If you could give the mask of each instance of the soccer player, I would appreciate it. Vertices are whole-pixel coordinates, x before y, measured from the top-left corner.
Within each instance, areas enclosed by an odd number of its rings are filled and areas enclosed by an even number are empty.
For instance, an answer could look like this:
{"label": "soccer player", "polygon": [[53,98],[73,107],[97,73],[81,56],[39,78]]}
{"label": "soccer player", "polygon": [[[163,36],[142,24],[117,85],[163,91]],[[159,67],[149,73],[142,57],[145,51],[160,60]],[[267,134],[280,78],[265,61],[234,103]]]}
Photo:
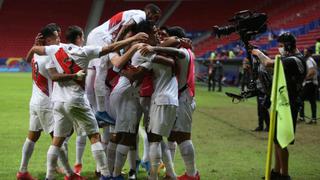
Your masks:
{"label": "soccer player", "polygon": [[[177,109],[177,119],[175,123],[174,127],[168,139],[168,144],[170,148],[173,152],[171,154],[174,160],[175,146],[174,142],[177,142],[186,168],[186,173],[183,175],[178,177],[179,180],[197,180],[201,178],[196,168],[195,163],[195,151],[191,139],[192,115],[195,107],[194,98],[195,91],[194,76],[194,55],[191,49],[187,49],[180,46],[179,51],[184,54],[184,58],[178,58],[176,61],[179,70],[178,75],[179,101],[179,105]],[[183,28],[176,26],[174,27],[168,28],[168,32],[169,36],[179,37],[179,39],[186,38],[185,32]],[[161,52],[163,51],[160,49],[158,50]]]}
{"label": "soccer player", "polygon": [[[22,158],[20,168],[17,174],[17,180],[33,180],[34,178],[29,174],[27,169],[29,160],[33,152],[35,144],[40,137],[42,129],[45,133],[49,133],[53,138],[53,131],[54,123],[52,113],[52,104],[50,99],[52,92],[52,83],[50,75],[48,71],[48,65],[50,61],[50,56],[40,56],[35,54],[31,60],[32,70],[33,87],[32,96],[30,102],[30,122],[29,133],[22,150]],[[60,43],[60,39],[57,31],[53,28],[48,25],[44,27],[36,38],[36,44],[51,45],[56,45]],[[60,80],[64,80],[62,76],[66,79],[71,79],[67,76],[60,74],[61,77]],[[77,74],[71,74],[72,77],[77,77]],[[78,75],[82,76],[80,71]]]}
{"label": "soccer player", "polygon": [[[88,38],[87,45],[97,45],[101,46],[112,43],[123,39],[127,32],[131,30],[135,25],[142,21],[146,20],[152,22],[153,24],[159,19],[161,14],[161,10],[157,6],[153,4],[149,4],[145,6],[144,11],[140,10],[131,10],[120,12],[104,23],[94,29],[89,33]],[[105,102],[105,97],[107,93],[105,83],[106,76],[108,69],[105,56],[104,57],[99,58],[99,65],[96,69],[96,77],[94,83],[97,107],[96,117],[98,121],[104,121],[110,124],[114,124],[114,121],[109,115],[106,111]]]}
{"label": "soccer player", "polygon": [[[52,100],[54,102],[53,115],[55,121],[54,132],[54,137],[51,145],[48,151],[47,158],[47,171],[46,178],[49,180],[54,179],[54,169],[57,159],[58,153],[65,137],[69,134],[74,124],[75,125],[84,130],[90,139],[92,152],[98,167],[102,175],[100,179],[108,179],[108,168],[106,164],[106,156],[101,143],[97,123],[90,107],[84,96],[83,82],[74,79],[74,81],[59,82],[54,85]],[[50,55],[52,59],[49,68],[52,67],[49,71],[55,68],[61,73],[70,74],[86,69],[90,60],[107,54],[113,51],[116,51],[129,44],[135,41],[145,40],[147,36],[142,33],[136,35],[131,38],[105,46],[87,46],[81,47],[84,42],[83,32],[81,28],[77,26],[70,26],[66,33],[66,37],[68,44],[64,46],[60,46],[56,45],[52,46],[35,46],[31,48],[26,58],[30,60],[34,53],[41,55]],[[65,179],[83,179],[82,177],[74,173],[69,164],[69,167],[65,168],[66,174]],[[138,50],[139,46],[133,46],[132,51]],[[120,58],[118,64],[124,63]]]}

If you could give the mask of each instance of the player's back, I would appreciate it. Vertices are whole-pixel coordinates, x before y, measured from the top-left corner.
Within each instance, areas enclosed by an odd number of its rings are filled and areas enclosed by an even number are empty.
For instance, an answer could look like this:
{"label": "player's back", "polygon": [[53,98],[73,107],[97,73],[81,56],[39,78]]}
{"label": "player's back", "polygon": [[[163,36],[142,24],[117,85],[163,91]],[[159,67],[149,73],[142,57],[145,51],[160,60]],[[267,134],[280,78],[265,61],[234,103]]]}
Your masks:
{"label": "player's back", "polygon": [[49,76],[49,74],[47,70],[47,65],[50,61],[50,57],[48,56],[40,56],[36,54],[35,54],[33,58],[31,63],[32,67],[32,76],[33,82],[32,95],[30,101],[30,105],[34,106],[38,106],[42,108],[50,108],[51,106],[50,98],[52,91],[52,82]]}

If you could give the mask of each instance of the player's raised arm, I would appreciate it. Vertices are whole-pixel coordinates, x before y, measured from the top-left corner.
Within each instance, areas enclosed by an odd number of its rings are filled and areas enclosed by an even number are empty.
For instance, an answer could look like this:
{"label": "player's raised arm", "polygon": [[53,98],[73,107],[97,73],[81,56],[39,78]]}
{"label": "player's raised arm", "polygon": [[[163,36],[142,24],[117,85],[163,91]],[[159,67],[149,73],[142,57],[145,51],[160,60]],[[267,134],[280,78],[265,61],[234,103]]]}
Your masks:
{"label": "player's raised arm", "polygon": [[42,55],[46,55],[45,48],[44,46],[33,46],[29,51],[26,57],[26,61],[29,62],[31,62],[34,55],[35,54]]}
{"label": "player's raised arm", "polygon": [[174,56],[178,58],[185,58],[185,55],[183,51],[179,49],[170,47],[162,47],[154,46],[156,47],[150,46],[146,46],[148,47],[144,47],[141,51],[142,54],[144,55],[150,53],[156,53],[165,54],[170,56]]}
{"label": "player's raised arm", "polygon": [[135,52],[143,47],[145,45],[142,43],[138,43],[140,44],[136,44],[130,47],[130,48],[124,55],[120,56],[117,54],[111,58],[111,62],[113,65],[115,67],[119,69],[123,67],[131,58]]}
{"label": "player's raised arm", "polygon": [[102,56],[107,54],[111,52],[117,51],[130,44],[133,42],[142,42],[147,40],[148,39],[148,35],[145,33],[139,33],[135,35],[124,40],[112,43],[111,45],[105,46],[103,47],[101,52],[100,52],[99,56]]}
{"label": "player's raised arm", "polygon": [[172,58],[167,57],[160,55],[156,55],[152,61],[154,63],[156,63],[168,66],[174,66],[175,62]]}

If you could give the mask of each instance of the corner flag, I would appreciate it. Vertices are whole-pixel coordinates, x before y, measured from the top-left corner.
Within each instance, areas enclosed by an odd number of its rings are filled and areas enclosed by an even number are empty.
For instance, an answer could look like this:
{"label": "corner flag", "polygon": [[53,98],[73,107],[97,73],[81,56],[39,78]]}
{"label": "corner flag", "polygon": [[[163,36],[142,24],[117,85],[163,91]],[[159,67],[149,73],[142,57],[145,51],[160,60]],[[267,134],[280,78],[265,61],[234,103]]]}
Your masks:
{"label": "corner flag", "polygon": [[[270,180],[271,162],[272,152],[274,133],[276,124],[277,128],[277,139],[281,147],[284,148],[290,143],[294,140],[294,133],[290,105],[287,88],[285,76],[282,63],[279,56],[276,56],[275,60],[274,69],[272,88],[271,96],[271,100],[272,104],[271,105],[270,120],[269,131],[268,146],[265,176],[266,180]],[[277,124],[274,123],[277,117]]]}

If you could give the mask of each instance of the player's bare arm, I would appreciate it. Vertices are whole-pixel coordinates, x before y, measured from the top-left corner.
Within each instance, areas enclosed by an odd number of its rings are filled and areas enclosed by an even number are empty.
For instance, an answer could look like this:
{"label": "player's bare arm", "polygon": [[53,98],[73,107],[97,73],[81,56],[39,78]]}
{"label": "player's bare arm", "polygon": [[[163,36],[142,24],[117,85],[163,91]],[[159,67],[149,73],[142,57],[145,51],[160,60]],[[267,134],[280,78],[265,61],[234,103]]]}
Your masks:
{"label": "player's bare arm", "polygon": [[140,49],[144,46],[146,45],[142,43],[137,43],[139,44],[136,44],[132,46],[131,46],[129,50],[125,52],[125,54],[121,56],[119,55],[115,55],[111,60],[111,64],[112,62],[113,66],[120,69],[121,68],[129,61],[134,54],[134,53]]}
{"label": "player's bare arm", "polygon": [[100,52],[99,56],[102,56],[108,54],[108,53],[117,51],[134,42],[143,42],[147,40],[148,39],[148,35],[145,33],[139,33],[135,35],[124,40],[112,43],[111,45],[105,46],[103,47],[101,52]]}
{"label": "player's bare arm", "polygon": [[115,42],[122,40],[126,34],[130,31],[135,24],[136,24],[134,20],[130,20],[127,24],[123,25],[119,31],[119,32],[116,37],[115,40]]}
{"label": "player's bare arm", "polygon": [[29,51],[26,57],[26,61],[29,62],[31,62],[34,55],[35,54],[42,55],[46,55],[45,51],[45,47],[43,46],[33,46]]}
{"label": "player's bare arm", "polygon": [[172,58],[166,57],[162,55],[156,55],[154,59],[153,58],[152,63],[156,63],[168,66],[172,66],[172,68],[175,64],[175,62]]}
{"label": "player's bare arm", "polygon": [[185,58],[185,54],[180,49],[169,47],[164,47],[154,46],[156,47],[151,46],[147,46],[143,48],[142,47],[141,54],[143,54],[144,55],[150,53],[156,53],[165,54],[171,56],[173,56],[179,58]]}
{"label": "player's bare arm", "polygon": [[72,74],[67,74],[57,73],[59,72],[55,69],[57,68],[49,68],[48,70],[50,77],[52,80],[53,81],[66,81],[75,80],[82,81],[84,79],[85,75],[84,70],[81,70],[76,73]]}

